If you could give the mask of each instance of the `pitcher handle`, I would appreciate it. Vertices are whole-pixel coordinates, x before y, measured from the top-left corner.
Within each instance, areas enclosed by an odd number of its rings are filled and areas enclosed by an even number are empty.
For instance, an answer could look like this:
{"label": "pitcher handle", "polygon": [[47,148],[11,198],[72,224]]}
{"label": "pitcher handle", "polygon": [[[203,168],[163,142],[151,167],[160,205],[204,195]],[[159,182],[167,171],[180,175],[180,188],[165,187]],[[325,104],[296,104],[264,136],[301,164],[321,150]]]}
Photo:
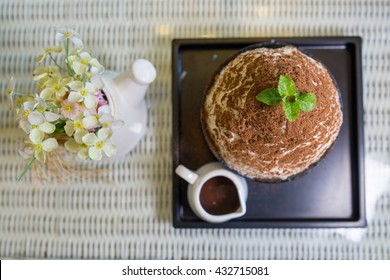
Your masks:
{"label": "pitcher handle", "polygon": [[196,180],[197,180],[199,176],[196,173],[182,165],[180,165],[175,169],[176,174],[188,182],[188,183],[193,184],[194,184]]}

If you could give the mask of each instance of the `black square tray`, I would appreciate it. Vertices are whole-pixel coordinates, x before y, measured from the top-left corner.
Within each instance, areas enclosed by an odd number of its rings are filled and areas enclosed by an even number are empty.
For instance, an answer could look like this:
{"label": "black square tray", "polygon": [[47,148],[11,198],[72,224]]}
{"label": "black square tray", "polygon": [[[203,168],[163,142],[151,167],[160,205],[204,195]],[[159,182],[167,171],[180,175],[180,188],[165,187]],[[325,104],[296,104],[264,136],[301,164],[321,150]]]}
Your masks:
{"label": "black square tray", "polygon": [[[362,95],[361,37],[299,37],[297,38],[253,38],[231,39],[175,39],[172,44],[173,102],[173,226],[180,228],[262,228],[291,227],[295,228],[318,227],[364,227],[366,223],[365,214],[364,173],[363,118]],[[187,183],[175,174],[174,170],[180,163],[194,170],[206,163],[216,160],[208,148],[203,136],[200,123],[200,110],[202,99],[206,86],[217,69],[227,58],[248,45],[259,43],[268,43],[273,40],[295,45],[308,54],[319,60],[326,65],[336,80],[341,91],[343,106],[343,125],[333,149],[325,159],[307,175],[290,182],[275,184],[268,184],[247,180],[248,188],[247,212],[243,217],[220,224],[207,223],[197,218],[188,205],[187,196]]]}

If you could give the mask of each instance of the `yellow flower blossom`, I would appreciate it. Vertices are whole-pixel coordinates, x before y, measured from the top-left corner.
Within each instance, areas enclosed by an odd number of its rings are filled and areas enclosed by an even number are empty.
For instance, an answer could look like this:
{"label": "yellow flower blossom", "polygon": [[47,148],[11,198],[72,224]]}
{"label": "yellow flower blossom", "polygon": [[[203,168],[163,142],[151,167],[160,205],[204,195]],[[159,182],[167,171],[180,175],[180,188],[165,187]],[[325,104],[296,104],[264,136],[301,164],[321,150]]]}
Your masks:
{"label": "yellow flower blossom", "polygon": [[42,62],[48,55],[51,56],[51,54],[56,53],[61,53],[62,51],[62,47],[58,46],[53,46],[55,47],[47,47],[42,54],[38,55],[36,58],[36,62]]}

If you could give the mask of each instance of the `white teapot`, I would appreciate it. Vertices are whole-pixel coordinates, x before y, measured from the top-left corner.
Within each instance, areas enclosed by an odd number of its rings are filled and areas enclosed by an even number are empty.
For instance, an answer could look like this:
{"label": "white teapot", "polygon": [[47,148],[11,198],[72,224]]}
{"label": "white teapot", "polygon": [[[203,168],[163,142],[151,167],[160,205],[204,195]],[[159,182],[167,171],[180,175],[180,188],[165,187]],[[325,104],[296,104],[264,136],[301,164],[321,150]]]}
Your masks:
{"label": "white teapot", "polygon": [[92,79],[103,91],[106,97],[114,119],[123,120],[124,124],[121,128],[115,130],[111,139],[112,143],[116,145],[117,149],[117,154],[113,156],[109,159],[116,159],[132,150],[146,133],[147,117],[147,106],[144,98],[149,85],[156,79],[156,70],[152,63],[144,59],[138,59],[132,65],[130,70],[120,74],[110,71],[106,71],[100,76]]}

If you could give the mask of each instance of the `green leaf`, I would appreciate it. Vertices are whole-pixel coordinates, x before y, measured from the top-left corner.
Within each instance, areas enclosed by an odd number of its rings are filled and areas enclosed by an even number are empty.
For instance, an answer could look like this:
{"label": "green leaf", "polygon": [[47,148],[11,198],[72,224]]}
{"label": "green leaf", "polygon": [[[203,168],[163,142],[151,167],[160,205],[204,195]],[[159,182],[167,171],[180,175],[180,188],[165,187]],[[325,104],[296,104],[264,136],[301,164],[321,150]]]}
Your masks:
{"label": "green leaf", "polygon": [[282,99],[277,89],[275,88],[269,88],[260,92],[256,97],[256,99],[268,105],[275,105],[279,103]]}
{"label": "green leaf", "polygon": [[285,113],[287,118],[290,122],[294,122],[298,117],[300,112],[300,108],[299,104],[295,101],[296,102],[284,102],[283,105],[283,109]]}
{"label": "green leaf", "polygon": [[296,87],[294,82],[291,77],[287,76],[281,75],[279,79],[278,89],[279,93],[282,97],[287,96],[294,96],[294,95],[296,92]]}
{"label": "green leaf", "polygon": [[65,128],[64,128],[66,124],[64,121],[61,121],[55,124],[56,127],[55,132],[64,133],[65,133]]}
{"label": "green leaf", "polygon": [[315,108],[316,104],[316,96],[312,93],[303,93],[305,94],[300,94],[296,99],[296,100],[298,103],[301,110],[307,112],[311,111]]}

